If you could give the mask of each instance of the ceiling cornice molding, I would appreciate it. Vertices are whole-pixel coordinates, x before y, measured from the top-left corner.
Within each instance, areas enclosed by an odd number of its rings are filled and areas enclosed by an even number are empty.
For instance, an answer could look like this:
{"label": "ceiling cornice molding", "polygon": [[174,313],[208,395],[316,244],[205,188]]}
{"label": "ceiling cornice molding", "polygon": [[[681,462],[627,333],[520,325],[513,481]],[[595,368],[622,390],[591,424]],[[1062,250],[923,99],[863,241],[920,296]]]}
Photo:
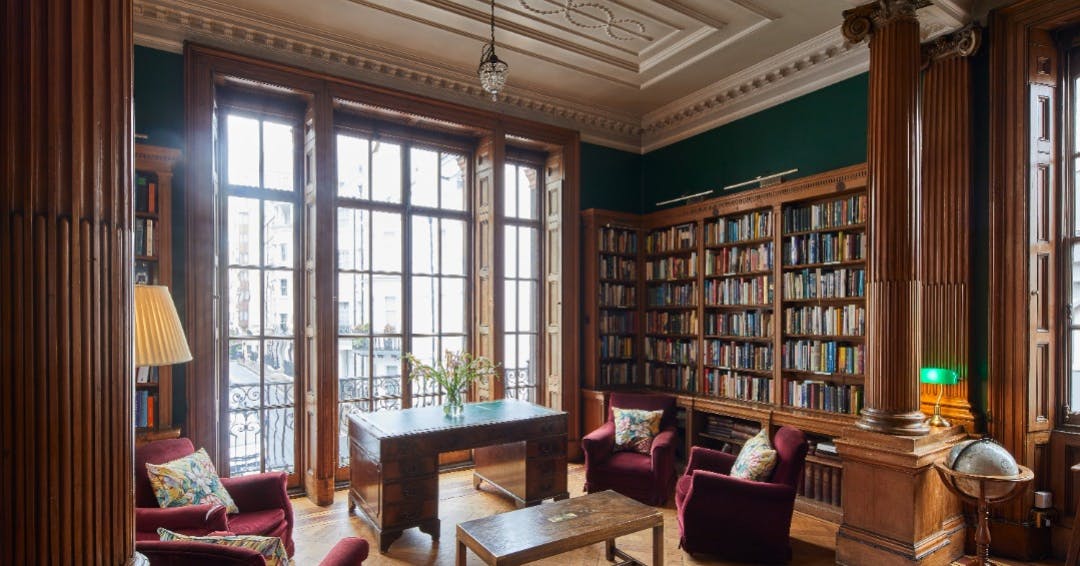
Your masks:
{"label": "ceiling cornice molding", "polygon": [[[171,51],[181,50],[184,40],[192,40],[293,64],[310,65],[314,62],[321,69],[375,84],[461,103],[475,108],[492,109],[493,105],[482,90],[472,70],[452,69],[445,65],[436,66],[400,50],[393,51],[322,30],[315,33],[299,28],[287,21],[249,12],[214,0],[134,0],[133,9],[136,40],[141,44]],[[580,131],[588,137],[613,146],[640,148],[640,122],[633,117],[570,101],[523,86],[515,86],[501,92],[497,109],[502,112]]]}
{"label": "ceiling cornice molding", "polygon": [[696,92],[674,101],[646,114],[643,119],[642,153],[646,153],[787,101],[866,71],[869,65],[868,50],[849,44],[842,36],[838,27],[747,68]]}

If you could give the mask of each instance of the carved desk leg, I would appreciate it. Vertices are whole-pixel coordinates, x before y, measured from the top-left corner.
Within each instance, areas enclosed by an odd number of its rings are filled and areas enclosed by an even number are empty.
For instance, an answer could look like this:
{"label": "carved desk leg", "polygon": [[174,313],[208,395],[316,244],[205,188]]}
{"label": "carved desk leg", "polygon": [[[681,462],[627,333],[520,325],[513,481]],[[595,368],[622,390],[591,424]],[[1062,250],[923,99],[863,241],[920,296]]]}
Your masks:
{"label": "carved desk leg", "polygon": [[441,527],[441,521],[437,518],[423,520],[419,526],[420,531],[430,535],[434,541],[438,541],[440,537]]}
{"label": "carved desk leg", "polygon": [[402,536],[403,531],[399,529],[395,530],[386,530],[378,531],[378,539],[380,552],[386,553],[392,543]]}

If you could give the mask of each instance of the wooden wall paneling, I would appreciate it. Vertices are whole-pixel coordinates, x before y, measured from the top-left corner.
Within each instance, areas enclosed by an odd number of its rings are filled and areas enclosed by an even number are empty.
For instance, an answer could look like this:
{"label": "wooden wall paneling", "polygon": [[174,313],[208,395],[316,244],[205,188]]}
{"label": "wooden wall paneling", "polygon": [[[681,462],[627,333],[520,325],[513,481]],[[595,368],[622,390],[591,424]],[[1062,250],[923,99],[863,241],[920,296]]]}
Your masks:
{"label": "wooden wall paneling", "polygon": [[[981,34],[977,27],[968,27],[923,47],[923,58],[930,63],[923,77],[922,128],[922,219],[920,231],[919,278],[923,285],[922,304],[922,367],[945,367],[958,372],[960,383],[944,387],[941,412],[952,425],[964,425],[970,432],[977,429],[970,399],[970,315],[971,269],[970,252],[972,171],[971,66],[969,55],[978,50]],[[940,386],[924,385],[921,392],[922,407],[926,413],[932,412]]]}
{"label": "wooden wall paneling", "polygon": [[[504,182],[504,171],[502,165],[505,153],[504,135],[499,130],[481,139],[473,159],[475,193],[473,208],[475,221],[474,248],[473,256],[476,260],[473,303],[474,307],[473,346],[476,355],[485,356],[501,364],[503,346],[500,334],[502,311],[502,292],[499,288],[502,269],[501,254],[502,244],[500,215]],[[480,381],[474,386],[473,397],[476,401],[488,401],[502,398],[502,379],[489,380]]]}
{"label": "wooden wall paneling", "polygon": [[4,80],[0,90],[0,302],[0,424],[0,561],[13,564],[121,564],[133,559],[133,469],[132,246],[131,1],[105,0],[93,3],[51,0],[38,2],[6,2],[2,10]]}

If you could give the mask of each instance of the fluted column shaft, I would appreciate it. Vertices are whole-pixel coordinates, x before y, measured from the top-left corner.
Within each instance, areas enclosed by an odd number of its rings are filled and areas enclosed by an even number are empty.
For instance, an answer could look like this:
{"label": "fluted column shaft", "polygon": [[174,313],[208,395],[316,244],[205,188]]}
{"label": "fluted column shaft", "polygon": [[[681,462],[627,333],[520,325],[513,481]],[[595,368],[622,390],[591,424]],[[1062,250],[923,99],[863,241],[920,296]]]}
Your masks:
{"label": "fluted column shaft", "polygon": [[131,133],[132,41],[130,0],[13,0],[0,7],[3,77],[0,86],[0,563],[24,565],[124,564],[133,558],[133,410]]}
{"label": "fluted column shaft", "polygon": [[864,409],[856,424],[863,429],[897,435],[920,435],[929,432],[920,409],[918,373],[921,360],[921,343],[918,324],[921,307],[921,288],[917,276],[919,210],[918,191],[918,92],[921,61],[919,27],[912,2],[893,0],[871,16],[868,146],[870,251],[867,266],[867,343]]}

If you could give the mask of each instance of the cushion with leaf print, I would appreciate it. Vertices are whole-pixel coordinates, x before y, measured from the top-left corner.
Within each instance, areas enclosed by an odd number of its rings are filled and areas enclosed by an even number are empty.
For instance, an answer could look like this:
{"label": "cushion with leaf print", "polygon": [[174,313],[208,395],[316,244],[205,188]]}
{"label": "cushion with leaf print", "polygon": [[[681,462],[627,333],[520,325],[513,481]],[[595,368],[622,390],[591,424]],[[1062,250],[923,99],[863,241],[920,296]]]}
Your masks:
{"label": "cushion with leaf print", "polygon": [[770,478],[777,459],[777,452],[771,447],[767,430],[763,428],[759,433],[747,441],[740,451],[730,471],[730,476],[732,477],[762,482]]}
{"label": "cushion with leaf print", "polygon": [[146,464],[149,479],[160,507],[164,508],[203,504],[215,504],[225,506],[228,513],[235,513],[239,511],[235,503],[221,482],[204,448],[192,454],[163,464]]}
{"label": "cushion with leaf print", "polygon": [[176,533],[160,527],[157,531],[160,541],[186,541],[244,548],[258,552],[264,559],[268,566],[287,566],[291,563],[284,545],[279,537],[273,537],[250,535],[238,535],[232,534],[218,535],[192,536]]}
{"label": "cushion with leaf print", "polygon": [[650,454],[653,441],[659,431],[663,410],[650,411],[635,409],[621,409],[616,407],[612,409],[615,426],[615,451],[631,451],[646,454]]}

